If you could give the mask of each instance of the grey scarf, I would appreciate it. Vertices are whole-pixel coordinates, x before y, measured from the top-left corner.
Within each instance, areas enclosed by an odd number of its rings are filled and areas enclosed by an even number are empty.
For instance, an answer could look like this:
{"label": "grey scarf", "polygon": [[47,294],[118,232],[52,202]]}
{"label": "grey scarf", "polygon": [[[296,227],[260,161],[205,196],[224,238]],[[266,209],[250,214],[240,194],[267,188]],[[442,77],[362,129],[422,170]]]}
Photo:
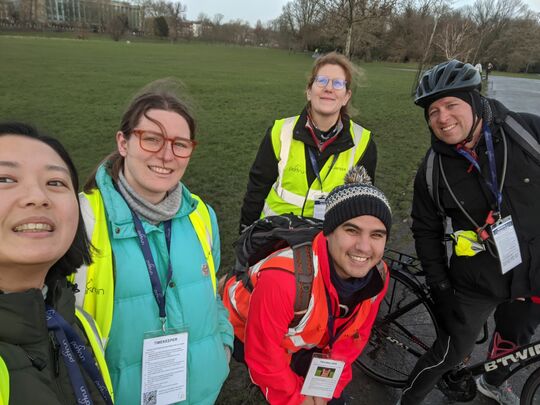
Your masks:
{"label": "grey scarf", "polygon": [[119,180],[117,185],[119,190],[129,207],[142,219],[154,225],[172,218],[177,213],[180,208],[182,199],[182,187],[180,183],[167,193],[166,197],[162,201],[157,204],[150,203],[134,191],[125,178],[121,170],[119,173]]}

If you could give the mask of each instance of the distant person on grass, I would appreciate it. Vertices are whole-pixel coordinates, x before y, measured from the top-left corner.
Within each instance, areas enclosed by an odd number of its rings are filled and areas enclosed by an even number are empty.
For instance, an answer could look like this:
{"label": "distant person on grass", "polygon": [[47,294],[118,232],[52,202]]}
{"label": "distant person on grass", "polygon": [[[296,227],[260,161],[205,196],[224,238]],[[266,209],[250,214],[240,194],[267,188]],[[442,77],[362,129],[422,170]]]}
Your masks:
{"label": "distant person on grass", "polygon": [[[534,296],[540,295],[540,161],[540,116],[513,112],[496,100],[483,97],[480,92],[481,82],[480,74],[472,65],[453,60],[432,67],[421,77],[416,93],[415,103],[424,109],[424,115],[431,132],[431,148],[416,175],[412,208],[412,229],[417,251],[435,302],[436,314],[441,330],[433,346],[416,364],[401,398],[401,405],[418,405],[444,374],[466,358],[472,351],[483,324],[494,310],[496,326],[489,350],[489,357],[498,357],[510,349],[528,343],[540,319],[540,308]],[[501,367],[482,376],[477,381],[478,391],[504,405],[518,405],[520,400],[505,381],[509,368]],[[450,233],[454,242],[450,259],[445,248],[445,233]],[[452,230],[445,229],[446,218],[451,218]]]}
{"label": "distant person on grass", "polygon": [[[308,310],[296,325],[290,326],[295,316],[296,279],[292,248],[284,248],[249,268],[250,281],[256,286],[250,294],[241,281],[231,277],[224,288],[224,301],[235,329],[235,359],[246,362],[253,382],[258,385],[268,402],[273,405],[346,404],[343,390],[352,379],[352,364],[362,351],[369,337],[380,303],[386,292],[389,280],[388,269],[382,258],[391,225],[391,210],[385,195],[371,184],[369,177],[363,167],[354,167],[343,185],[337,187],[326,197],[326,213],[322,230],[311,243],[313,263],[315,267]],[[319,383],[329,389],[325,394],[303,390],[303,385],[316,386],[318,381],[304,384],[311,377],[324,377]],[[318,364],[319,356],[325,357],[328,363]],[[321,369],[329,370],[323,375],[316,373]]]}
{"label": "distant person on grass", "polygon": [[[220,264],[220,241],[215,212],[181,182],[195,148],[195,119],[174,90],[177,84],[169,80],[153,82],[134,97],[123,116],[116,137],[116,150],[100,164],[85,186],[80,198],[85,222],[90,233],[92,243],[97,249],[92,266],[80,270],[77,281],[81,289],[78,300],[94,316],[107,339],[106,358],[110,367],[117,405],[141,404],[141,396],[148,401],[157,395],[158,403],[213,404],[229,371],[228,363],[233,343],[233,331],[226,311],[216,290],[215,274]],[[163,352],[143,349],[143,345],[149,348],[165,347]],[[167,392],[161,392],[159,385],[167,387]],[[159,374],[166,369],[166,375]]]}
{"label": "distant person on grass", "polygon": [[289,213],[322,219],[324,215],[325,198],[332,189],[342,183],[344,175],[348,169],[356,165],[363,165],[374,180],[377,157],[376,147],[370,132],[351,120],[348,114],[353,85],[354,67],[345,56],[333,52],[316,59],[306,89],[307,104],[300,115],[277,120],[267,131],[261,143],[256,158],[250,170],[248,184],[241,210],[240,231],[261,217]]}

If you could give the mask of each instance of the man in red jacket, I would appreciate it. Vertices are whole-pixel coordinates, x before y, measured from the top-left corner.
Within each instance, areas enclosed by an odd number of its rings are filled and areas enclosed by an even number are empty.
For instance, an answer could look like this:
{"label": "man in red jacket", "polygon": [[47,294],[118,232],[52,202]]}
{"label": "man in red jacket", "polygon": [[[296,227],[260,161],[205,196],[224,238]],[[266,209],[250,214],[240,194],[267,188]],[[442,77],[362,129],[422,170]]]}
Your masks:
{"label": "man in red jacket", "polygon": [[346,184],[335,188],[327,197],[323,231],[316,236],[312,243],[314,273],[310,303],[301,321],[293,326],[296,286],[295,269],[292,249],[287,248],[273,254],[250,268],[249,273],[254,286],[252,294],[244,288],[241,281],[230,279],[225,286],[223,301],[230,314],[230,319],[235,329],[235,358],[245,358],[253,382],[259,386],[269,403],[278,405],[319,404],[345,404],[342,391],[352,378],[351,365],[362,351],[368,339],[381,301],[387,289],[389,278],[388,270],[382,258],[391,223],[391,211],[387,197],[373,185],[363,167],[354,169],[346,177]]}

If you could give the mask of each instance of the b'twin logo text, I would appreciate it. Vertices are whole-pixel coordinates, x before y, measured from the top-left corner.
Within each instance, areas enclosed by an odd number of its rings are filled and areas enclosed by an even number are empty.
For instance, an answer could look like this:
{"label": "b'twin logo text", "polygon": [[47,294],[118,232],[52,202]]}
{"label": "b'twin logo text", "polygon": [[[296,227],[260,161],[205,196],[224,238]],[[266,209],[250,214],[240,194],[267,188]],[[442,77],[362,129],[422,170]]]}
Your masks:
{"label": "b'twin logo text", "polygon": [[528,347],[486,363],[484,365],[486,372],[489,372],[495,370],[501,366],[505,367],[513,363],[517,363],[524,360],[540,355],[540,344],[536,344],[536,345]]}

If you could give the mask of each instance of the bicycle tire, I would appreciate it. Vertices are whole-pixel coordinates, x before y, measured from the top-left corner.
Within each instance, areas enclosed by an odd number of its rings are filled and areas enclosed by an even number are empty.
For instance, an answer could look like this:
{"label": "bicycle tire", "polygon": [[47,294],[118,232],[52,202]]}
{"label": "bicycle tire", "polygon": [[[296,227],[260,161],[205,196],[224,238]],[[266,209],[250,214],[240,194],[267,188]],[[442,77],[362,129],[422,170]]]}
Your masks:
{"label": "bicycle tire", "polygon": [[407,275],[400,271],[391,271],[391,277],[387,294],[382,302],[369,339],[360,357],[354,363],[369,376],[377,381],[389,386],[400,388],[404,387],[411,372],[419,357],[429,349],[437,337],[438,333],[435,317],[431,304],[420,287]]}
{"label": "bicycle tire", "polygon": [[520,405],[536,405],[540,403],[540,368],[538,368],[528,377],[523,387],[520,398]]}

